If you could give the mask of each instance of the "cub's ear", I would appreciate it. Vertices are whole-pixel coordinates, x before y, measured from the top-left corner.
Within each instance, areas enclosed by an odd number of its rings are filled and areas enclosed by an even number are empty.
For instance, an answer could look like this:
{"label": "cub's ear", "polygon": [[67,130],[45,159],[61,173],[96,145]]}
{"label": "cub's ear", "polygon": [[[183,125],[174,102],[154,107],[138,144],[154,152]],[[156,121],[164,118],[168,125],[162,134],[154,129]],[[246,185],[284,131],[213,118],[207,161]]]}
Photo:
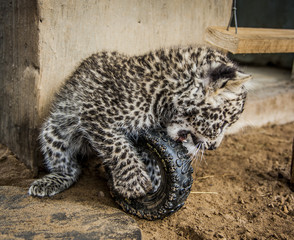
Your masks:
{"label": "cub's ear", "polygon": [[219,89],[223,89],[227,87],[236,87],[241,86],[247,81],[251,79],[251,75],[246,74],[241,72],[234,66],[228,66],[223,64],[213,69],[211,69],[208,75],[210,84],[214,89],[215,90]]}
{"label": "cub's ear", "polygon": [[243,85],[243,84],[253,78],[252,77],[252,76],[239,71],[236,71],[236,74],[235,78],[232,79],[228,81],[226,85],[229,86],[233,86],[235,87]]}

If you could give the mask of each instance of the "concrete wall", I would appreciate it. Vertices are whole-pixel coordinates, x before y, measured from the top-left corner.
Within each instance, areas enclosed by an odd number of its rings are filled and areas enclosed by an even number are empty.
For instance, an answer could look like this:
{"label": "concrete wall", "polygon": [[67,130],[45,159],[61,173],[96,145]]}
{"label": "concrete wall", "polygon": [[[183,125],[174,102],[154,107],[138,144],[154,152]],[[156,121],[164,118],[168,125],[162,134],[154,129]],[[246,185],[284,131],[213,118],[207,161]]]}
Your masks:
{"label": "concrete wall", "polygon": [[168,46],[203,43],[203,34],[206,27],[212,25],[226,25],[229,18],[231,6],[231,0],[161,0],[118,0],[108,1],[104,0],[98,1],[78,1],[40,0],[40,40],[41,50],[40,55],[41,75],[42,79],[40,83],[40,113],[47,113],[47,105],[50,101],[52,95],[63,81],[69,75],[80,60],[99,50],[116,50],[129,54],[143,53],[151,49]]}
{"label": "concrete wall", "polygon": [[231,9],[231,0],[114,0],[110,1],[102,0],[75,1],[71,0],[12,0],[0,2],[1,25],[1,46],[0,50],[1,62],[0,72],[1,76],[0,105],[0,141],[10,147],[28,166],[35,169],[40,161],[36,138],[40,124],[47,115],[53,95],[65,79],[80,61],[92,53],[103,49],[116,50],[130,54],[141,53],[155,48],[176,45],[203,43],[203,34],[206,27],[212,25],[226,26],[229,18]]}

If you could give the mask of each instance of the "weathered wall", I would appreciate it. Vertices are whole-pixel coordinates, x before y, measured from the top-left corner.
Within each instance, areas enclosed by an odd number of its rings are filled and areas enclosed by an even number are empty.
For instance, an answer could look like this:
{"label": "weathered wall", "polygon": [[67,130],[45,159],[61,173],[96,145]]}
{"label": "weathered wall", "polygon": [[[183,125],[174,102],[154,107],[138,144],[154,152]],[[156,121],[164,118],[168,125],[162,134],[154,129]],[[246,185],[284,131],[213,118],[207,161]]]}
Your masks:
{"label": "weathered wall", "polygon": [[38,29],[37,3],[36,0],[14,0],[10,1],[0,1],[0,29],[0,62],[0,121],[0,141],[6,145],[31,167],[35,165],[36,156],[37,140],[38,112],[36,111],[38,104],[37,97],[38,95],[36,87],[39,80],[39,57],[38,40],[39,36]]}
{"label": "weathered wall", "polygon": [[40,104],[40,112],[46,115],[51,96],[79,62],[82,59],[99,50],[116,50],[130,54],[142,53],[152,49],[167,46],[203,43],[203,34],[206,27],[210,25],[226,25],[230,16],[231,0],[146,0],[142,1],[136,0],[86,1],[54,0],[40,0],[40,43],[41,47],[40,58],[41,65]]}
{"label": "weathered wall", "polygon": [[40,122],[47,116],[50,103],[55,92],[80,61],[92,53],[103,49],[116,50],[130,54],[140,53],[160,47],[202,43],[203,33],[206,27],[210,25],[226,25],[230,16],[231,0],[115,0],[90,0],[86,1],[58,0],[13,0],[9,1],[0,1],[0,28],[1,57],[0,80],[0,142],[5,144],[9,147],[29,166],[36,169],[37,163],[41,162],[38,156],[37,138]]}

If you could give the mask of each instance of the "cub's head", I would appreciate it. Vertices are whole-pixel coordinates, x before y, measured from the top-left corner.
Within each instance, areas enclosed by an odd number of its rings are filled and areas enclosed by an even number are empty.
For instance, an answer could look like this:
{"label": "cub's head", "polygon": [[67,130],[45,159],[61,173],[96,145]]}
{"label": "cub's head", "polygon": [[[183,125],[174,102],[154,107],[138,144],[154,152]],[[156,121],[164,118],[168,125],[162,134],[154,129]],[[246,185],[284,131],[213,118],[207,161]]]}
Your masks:
{"label": "cub's head", "polygon": [[174,139],[183,142],[183,144],[188,150],[190,154],[193,154],[202,148],[203,149],[213,150],[219,146],[223,138],[226,129],[238,120],[243,111],[247,93],[243,84],[252,77],[242,72],[233,64],[216,63],[209,66],[201,78],[196,78],[188,83],[184,84],[182,90],[180,88],[174,101],[174,105],[176,109],[176,113],[167,126],[167,133]]}

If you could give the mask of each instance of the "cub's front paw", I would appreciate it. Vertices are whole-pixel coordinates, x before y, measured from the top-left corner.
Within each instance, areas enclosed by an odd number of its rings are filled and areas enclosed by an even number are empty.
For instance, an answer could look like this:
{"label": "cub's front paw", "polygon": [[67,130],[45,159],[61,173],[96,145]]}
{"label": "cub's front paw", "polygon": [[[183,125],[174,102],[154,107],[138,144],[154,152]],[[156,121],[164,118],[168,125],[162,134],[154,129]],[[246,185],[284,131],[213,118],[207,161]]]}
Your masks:
{"label": "cub's front paw", "polygon": [[71,175],[60,173],[51,173],[38,180],[34,181],[28,191],[29,195],[39,197],[52,196],[68,188],[75,180],[75,178]]}
{"label": "cub's front paw", "polygon": [[139,173],[139,171],[135,173],[130,173],[129,176],[124,177],[120,179],[116,178],[117,179],[113,179],[113,189],[120,195],[126,198],[137,198],[145,196],[148,192],[152,190],[152,183],[149,176],[145,171]]}
{"label": "cub's front paw", "polygon": [[54,194],[58,193],[58,192],[56,188],[55,184],[49,181],[47,181],[44,179],[39,179],[35,181],[34,181],[30,187],[28,193],[30,194],[28,195],[40,197],[51,196],[56,195]]}

